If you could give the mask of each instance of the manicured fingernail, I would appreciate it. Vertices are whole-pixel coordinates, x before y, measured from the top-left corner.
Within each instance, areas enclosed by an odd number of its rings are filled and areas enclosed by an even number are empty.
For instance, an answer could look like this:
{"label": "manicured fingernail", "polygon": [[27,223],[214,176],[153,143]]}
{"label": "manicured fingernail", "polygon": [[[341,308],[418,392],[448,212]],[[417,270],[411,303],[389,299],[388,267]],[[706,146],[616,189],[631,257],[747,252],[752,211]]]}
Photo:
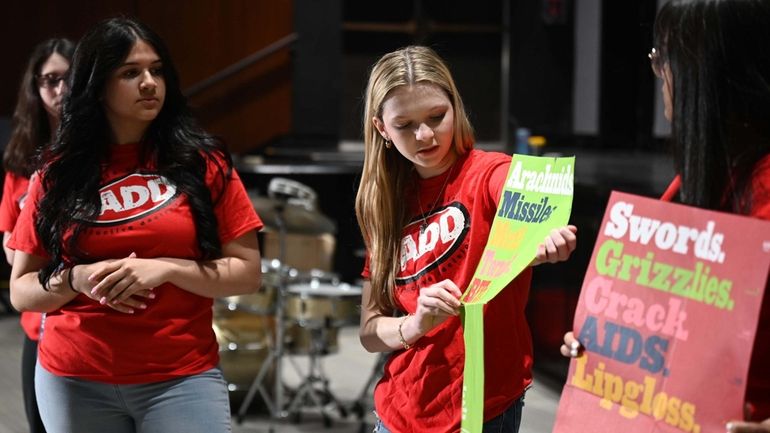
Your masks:
{"label": "manicured fingernail", "polygon": [[577,341],[573,341],[571,344],[571,349],[575,351],[577,351],[580,347],[580,343]]}
{"label": "manicured fingernail", "polygon": [[577,357],[578,355],[578,350],[573,348],[573,349],[570,350],[570,356],[573,357]]}
{"label": "manicured fingernail", "polygon": [[146,304],[142,304],[138,307],[141,309],[146,309],[147,307],[147,305]]}
{"label": "manicured fingernail", "polygon": [[134,314],[134,310],[132,309],[131,309],[127,312],[130,314]]}
{"label": "manicured fingernail", "polygon": [[94,289],[92,291],[91,289],[91,294],[94,295],[96,295],[97,291],[98,290]]}
{"label": "manicured fingernail", "polygon": [[148,297],[148,298],[153,299],[155,299],[156,295],[154,293],[150,293]]}
{"label": "manicured fingernail", "polygon": [[102,297],[100,300],[100,304],[105,305],[107,301],[106,297]]}

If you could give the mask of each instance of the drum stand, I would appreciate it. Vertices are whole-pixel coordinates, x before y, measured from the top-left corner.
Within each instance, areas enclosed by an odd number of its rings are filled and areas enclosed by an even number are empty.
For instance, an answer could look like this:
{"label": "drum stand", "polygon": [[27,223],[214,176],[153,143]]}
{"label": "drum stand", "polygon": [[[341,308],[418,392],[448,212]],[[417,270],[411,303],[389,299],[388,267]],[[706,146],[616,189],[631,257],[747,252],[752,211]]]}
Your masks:
{"label": "drum stand", "polygon": [[[236,421],[241,424],[257,392],[259,392],[270,412],[271,420],[286,419],[290,413],[297,413],[306,395],[320,409],[326,426],[331,425],[331,419],[326,412],[320,397],[324,396],[334,403],[343,417],[347,415],[347,411],[332,394],[328,386],[328,379],[322,369],[319,357],[325,350],[325,328],[311,329],[312,342],[309,371],[286,409],[284,409],[284,388],[282,370],[282,363],[285,356],[285,338],[286,328],[285,318],[286,299],[288,286],[289,268],[285,264],[287,229],[284,213],[290,195],[285,192],[281,184],[276,187],[276,199],[281,198],[276,206],[275,224],[278,228],[279,248],[279,260],[280,264],[276,298],[275,321],[275,341],[266,360],[261,366],[238,410]],[[264,382],[270,367],[275,364],[275,382],[274,393],[272,399],[265,386]],[[301,378],[302,374],[297,364],[289,357],[290,361]],[[320,394],[314,386],[317,382],[323,385]],[[272,424],[268,431],[274,431]]]}
{"label": "drum stand", "polygon": [[[283,410],[283,403],[282,360],[285,355],[284,351],[285,329],[285,295],[287,284],[288,268],[284,265],[285,261],[286,241],[287,230],[282,214],[286,203],[276,206],[276,224],[279,230],[279,260],[280,264],[278,284],[276,298],[276,309],[275,318],[276,322],[275,341],[266,359],[252,383],[245,398],[239,408],[237,416],[237,423],[241,424],[257,392],[261,395],[270,412],[270,416],[274,420],[287,417],[288,413]],[[271,365],[275,364],[275,377],[274,396],[272,400],[263,383]],[[273,431],[272,425],[269,430]]]}
{"label": "drum stand", "polygon": [[[287,411],[296,414],[299,418],[299,409],[305,402],[307,397],[315,407],[319,409],[326,427],[330,427],[332,422],[326,408],[327,403],[333,403],[342,417],[347,417],[347,410],[332,393],[329,387],[329,380],[323,369],[320,357],[329,349],[325,346],[327,327],[314,327],[309,329],[311,336],[311,349],[309,353],[309,364],[307,373],[302,381],[298,386],[296,393],[289,404]],[[301,370],[294,360],[288,357],[298,376],[302,376]],[[315,386],[320,383],[320,389]]]}
{"label": "drum stand", "polygon": [[[288,417],[290,413],[298,414],[300,407],[308,397],[320,410],[326,426],[331,425],[331,419],[325,410],[323,398],[334,403],[343,417],[347,415],[347,411],[331,392],[328,385],[329,381],[322,369],[319,357],[325,353],[326,327],[311,328],[311,343],[309,371],[302,381],[288,406],[284,406],[284,388],[282,370],[282,363],[285,356],[286,308],[289,274],[289,267],[285,266],[287,249],[286,242],[288,231],[287,222],[291,222],[285,212],[291,198],[313,203],[316,198],[315,192],[305,185],[282,178],[274,178],[268,187],[268,195],[275,200],[275,225],[278,229],[280,267],[277,287],[275,317],[275,341],[266,360],[261,366],[248,391],[238,411],[236,423],[241,424],[251,403],[258,392],[264,400],[273,421]],[[273,363],[275,375],[275,385],[272,399],[263,383]],[[293,359],[288,358],[300,377],[302,373]],[[318,390],[315,385],[321,383],[322,389]],[[275,429],[270,425],[270,433]]]}

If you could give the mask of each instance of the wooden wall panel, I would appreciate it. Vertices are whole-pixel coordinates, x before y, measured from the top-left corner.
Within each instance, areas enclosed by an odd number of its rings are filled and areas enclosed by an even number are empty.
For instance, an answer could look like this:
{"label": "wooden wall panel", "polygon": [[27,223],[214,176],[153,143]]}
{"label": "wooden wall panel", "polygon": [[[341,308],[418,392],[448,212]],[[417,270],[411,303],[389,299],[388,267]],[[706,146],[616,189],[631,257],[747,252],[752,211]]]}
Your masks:
{"label": "wooden wall panel", "polygon": [[[0,40],[7,41],[0,76],[0,116],[11,117],[21,74],[28,56],[36,42],[55,35],[77,39],[99,19],[122,14],[136,17],[146,23],[162,37],[170,48],[184,89],[293,32],[293,4],[291,0],[114,0],[86,1],[34,0],[24,2],[8,2],[0,6]],[[257,147],[276,137],[289,133],[291,122],[291,71],[289,50],[285,49],[191,99],[196,115],[206,129],[222,137],[234,152],[243,152]]]}
{"label": "wooden wall panel", "polygon": [[136,0],[65,1],[57,0],[25,0],[0,3],[0,39],[3,43],[3,59],[0,71],[0,116],[11,116],[15,105],[19,83],[29,55],[36,44],[50,37],[66,37],[76,40],[89,28],[100,19],[120,14],[136,15]]}
{"label": "wooden wall panel", "polygon": [[[183,87],[188,87],[276,41],[292,32],[292,2],[288,0],[231,0],[224,2],[215,0],[173,1],[138,0],[138,15],[161,35],[169,47],[180,72]],[[196,115],[207,130],[224,138],[233,152],[238,153],[253,149],[276,137],[289,133],[291,113],[291,74],[289,50],[285,49],[238,73],[227,80],[191,98]]]}

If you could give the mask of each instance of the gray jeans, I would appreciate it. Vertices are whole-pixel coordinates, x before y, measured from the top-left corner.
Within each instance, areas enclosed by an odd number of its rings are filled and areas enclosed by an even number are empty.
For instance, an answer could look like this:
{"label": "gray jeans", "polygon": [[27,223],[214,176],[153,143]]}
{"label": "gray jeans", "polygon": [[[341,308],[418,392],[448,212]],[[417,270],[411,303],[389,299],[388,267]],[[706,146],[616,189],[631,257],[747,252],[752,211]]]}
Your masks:
{"label": "gray jeans", "polygon": [[163,433],[174,432],[197,433],[226,433],[232,431],[228,393],[221,371],[215,368],[199,374],[161,382],[144,384],[116,385],[53,375],[38,364],[36,368],[35,385],[42,420],[48,433]]}

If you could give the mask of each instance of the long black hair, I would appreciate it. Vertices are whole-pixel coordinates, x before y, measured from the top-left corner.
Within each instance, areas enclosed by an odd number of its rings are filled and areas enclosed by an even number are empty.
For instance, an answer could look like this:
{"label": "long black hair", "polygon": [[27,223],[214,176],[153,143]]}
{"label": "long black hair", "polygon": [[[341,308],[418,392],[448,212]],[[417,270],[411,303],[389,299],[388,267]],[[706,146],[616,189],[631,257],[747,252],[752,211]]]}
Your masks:
{"label": "long black hair", "polygon": [[675,168],[682,177],[680,197],[684,203],[712,209],[748,214],[752,204],[752,176],[757,162],[770,152],[770,2],[766,0],[675,0],[664,5],[658,14],[655,25],[655,45],[669,66],[673,80],[672,140]]}
{"label": "long black hair", "polygon": [[[222,161],[217,164],[220,181],[214,183],[224,187],[232,165],[229,155],[221,142],[199,128],[190,114],[186,99],[179,88],[179,79],[166,46],[154,32],[138,21],[122,17],[101,21],[83,37],[76,48],[68,79],[69,92],[63,102],[61,126],[56,140],[49,149],[42,175],[44,194],[40,202],[36,225],[36,230],[51,259],[38,276],[44,288],[52,274],[65,265],[95,260],[77,248],[77,240],[82,230],[100,214],[100,193],[101,165],[109,157],[111,149],[111,132],[102,101],[107,80],[126,58],[137,41],[144,41],[154,49],[162,63],[162,73],[166,86],[166,97],[161,111],[151,124],[142,139],[144,151],[142,159],[154,161],[160,175],[172,182],[188,199],[192,211],[202,260],[222,256],[213,206],[221,191],[210,191],[206,186],[205,178],[207,165],[210,161]],[[71,257],[72,263],[64,263],[64,255]]]}
{"label": "long black hair", "polygon": [[37,154],[43,146],[51,141],[51,137],[53,132],[40,93],[36,78],[40,73],[45,62],[54,54],[59,54],[69,62],[72,57],[75,46],[70,40],[62,38],[50,38],[36,45],[28,61],[20,86],[12,120],[12,133],[3,155],[3,166],[6,171],[28,178],[36,168],[36,160]]}

